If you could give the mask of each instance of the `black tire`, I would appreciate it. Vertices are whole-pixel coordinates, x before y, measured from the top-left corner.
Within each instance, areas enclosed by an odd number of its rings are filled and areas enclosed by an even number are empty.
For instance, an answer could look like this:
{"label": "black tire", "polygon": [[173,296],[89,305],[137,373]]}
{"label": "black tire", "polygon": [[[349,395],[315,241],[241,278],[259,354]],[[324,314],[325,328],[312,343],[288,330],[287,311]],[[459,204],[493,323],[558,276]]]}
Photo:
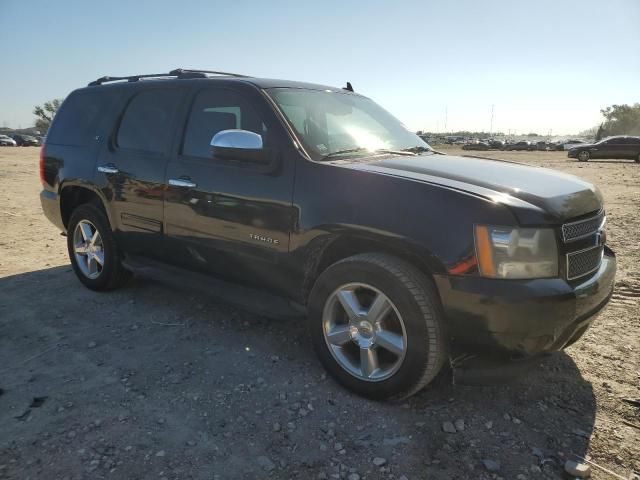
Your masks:
{"label": "black tire", "polygon": [[[309,326],[313,344],[320,361],[329,373],[341,384],[359,395],[378,400],[387,399],[399,400],[415,394],[432,381],[438,374],[448,358],[448,344],[443,322],[442,308],[435,287],[425,275],[407,262],[387,254],[364,253],[341,260],[327,268],[318,278],[309,297]],[[338,363],[327,346],[323,328],[323,310],[328,299],[339,287],[354,282],[363,282],[376,288],[391,300],[402,317],[407,339],[406,353],[400,367],[388,378],[378,381],[369,381],[358,378],[351,374]]]}
{"label": "black tire", "polygon": [[[125,284],[131,277],[131,272],[125,269],[122,263],[122,255],[109,224],[107,217],[102,209],[92,204],[82,204],[73,211],[67,229],[67,242],[69,257],[73,268],[79,280],[88,288],[97,291],[112,290]],[[90,278],[83,273],[77,262],[74,252],[73,240],[76,227],[83,219],[92,223],[101,235],[104,258],[104,264],[100,273],[96,278]]]}
{"label": "black tire", "polygon": [[640,154],[639,152],[635,159],[636,164],[637,163],[640,163]]}
{"label": "black tire", "polygon": [[578,153],[577,157],[579,162],[585,162],[589,160],[590,159],[590,155],[589,151],[583,150]]}

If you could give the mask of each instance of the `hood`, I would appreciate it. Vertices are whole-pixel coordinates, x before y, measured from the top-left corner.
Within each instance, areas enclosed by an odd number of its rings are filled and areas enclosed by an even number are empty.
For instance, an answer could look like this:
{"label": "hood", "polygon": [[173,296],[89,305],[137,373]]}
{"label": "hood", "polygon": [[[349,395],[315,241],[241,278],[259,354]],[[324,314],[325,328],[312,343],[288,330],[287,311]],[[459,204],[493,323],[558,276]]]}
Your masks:
{"label": "hood", "polygon": [[581,143],[579,144],[571,144],[570,148],[568,149],[571,150],[578,149],[587,147],[588,148],[595,146],[595,144],[593,143]]}
{"label": "hood", "polygon": [[484,197],[492,201],[505,204],[511,207],[521,223],[542,223],[561,222],[602,209],[602,195],[594,185],[575,176],[548,169],[505,161],[433,154],[426,154],[417,156],[394,157],[368,161],[347,163],[346,167],[401,177],[456,189]]}

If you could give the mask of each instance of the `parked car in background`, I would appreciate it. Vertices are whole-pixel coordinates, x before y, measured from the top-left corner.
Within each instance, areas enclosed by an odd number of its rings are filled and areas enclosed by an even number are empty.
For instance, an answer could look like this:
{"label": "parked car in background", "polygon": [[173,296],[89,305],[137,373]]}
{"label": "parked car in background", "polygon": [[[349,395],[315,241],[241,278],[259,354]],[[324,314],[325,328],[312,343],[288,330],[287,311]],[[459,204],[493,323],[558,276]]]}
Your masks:
{"label": "parked car in background", "polygon": [[505,142],[501,140],[491,139],[493,140],[489,140],[488,144],[491,149],[503,149],[505,145]]}
{"label": "parked car in background", "polygon": [[591,144],[583,144],[575,146],[568,151],[568,158],[576,158],[580,161],[587,161],[590,159],[633,159],[640,164],[640,137],[634,136],[614,136],[603,139],[598,142]]}
{"label": "parked car in background", "polygon": [[536,146],[530,142],[528,141],[519,141],[517,142],[505,145],[504,150],[529,151],[531,151],[536,150]]}
{"label": "parked car in background", "polygon": [[17,146],[17,144],[15,140],[10,137],[6,135],[0,135],[0,146]]}
{"label": "parked car in background", "polygon": [[540,141],[535,144],[536,145],[536,149],[540,151],[546,151],[555,149],[555,144],[545,141]]}
{"label": "parked car in background", "polygon": [[11,136],[15,141],[18,146],[39,146],[40,144],[37,138],[29,135],[15,134]]}
{"label": "parked car in background", "polygon": [[465,150],[485,150],[483,151],[489,150],[490,147],[488,143],[484,142],[474,142],[463,145],[462,149]]}

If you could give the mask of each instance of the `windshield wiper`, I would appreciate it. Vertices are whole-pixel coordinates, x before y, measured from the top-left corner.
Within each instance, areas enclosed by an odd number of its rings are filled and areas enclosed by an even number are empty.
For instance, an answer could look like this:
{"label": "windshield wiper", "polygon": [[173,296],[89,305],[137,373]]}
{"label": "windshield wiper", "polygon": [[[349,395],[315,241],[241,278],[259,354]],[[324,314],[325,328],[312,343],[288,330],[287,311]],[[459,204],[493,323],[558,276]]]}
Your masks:
{"label": "windshield wiper", "polygon": [[324,155],[320,160],[324,160],[337,156],[345,154],[356,153],[361,151],[368,150],[367,149],[363,147],[358,147],[360,148],[355,148],[340,150]]}
{"label": "windshield wiper", "polygon": [[328,154],[322,157],[319,161],[323,161],[330,158],[341,155],[346,154],[356,153],[366,151],[372,154],[392,154],[397,155],[412,156],[416,154],[408,150],[377,149],[372,151],[364,147],[357,147],[359,148],[354,148],[336,151]]}

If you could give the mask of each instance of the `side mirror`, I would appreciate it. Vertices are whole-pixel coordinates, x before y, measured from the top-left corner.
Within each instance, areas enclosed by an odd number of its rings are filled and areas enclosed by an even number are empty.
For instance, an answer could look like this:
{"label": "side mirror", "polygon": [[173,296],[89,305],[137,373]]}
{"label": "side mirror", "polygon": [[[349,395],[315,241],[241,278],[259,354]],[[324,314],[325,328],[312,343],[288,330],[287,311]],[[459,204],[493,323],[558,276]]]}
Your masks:
{"label": "side mirror", "polygon": [[269,163],[269,156],[267,152],[263,147],[262,136],[250,131],[238,129],[230,129],[228,130],[223,130],[214,135],[210,143],[213,156],[221,159],[236,160],[260,163]]}

